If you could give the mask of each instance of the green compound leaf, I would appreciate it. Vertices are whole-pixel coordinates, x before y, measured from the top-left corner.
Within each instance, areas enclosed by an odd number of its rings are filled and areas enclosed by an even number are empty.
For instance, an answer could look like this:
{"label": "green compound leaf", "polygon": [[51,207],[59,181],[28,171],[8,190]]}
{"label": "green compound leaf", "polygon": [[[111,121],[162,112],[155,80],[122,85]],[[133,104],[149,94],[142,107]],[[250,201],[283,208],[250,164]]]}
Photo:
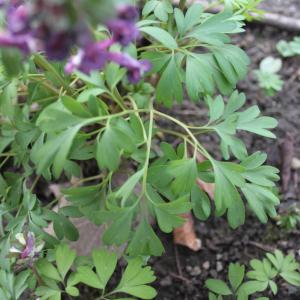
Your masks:
{"label": "green compound leaf", "polygon": [[180,215],[188,212],[191,208],[191,203],[188,201],[189,199],[188,195],[182,196],[175,200],[169,202],[165,202],[159,194],[150,186],[148,186],[147,191],[148,197],[151,202],[152,207],[156,216],[160,228],[163,232],[170,233],[175,228],[181,226],[185,220]]}
{"label": "green compound leaf", "polygon": [[238,263],[231,263],[229,266],[228,276],[229,280],[230,283],[234,291],[238,291],[237,290],[242,283],[244,279],[245,271],[245,266],[241,265]]}
{"label": "green compound leaf", "polygon": [[227,35],[244,31],[242,28],[244,25],[239,17],[240,16],[234,17],[230,9],[214,15],[212,15],[205,20],[199,25],[194,28],[188,36],[195,38],[201,42],[206,43],[212,45],[219,46],[230,41]]}
{"label": "green compound leaf", "polygon": [[146,26],[140,28],[140,31],[146,34],[151,36],[153,38],[158,41],[163,45],[168,48],[172,50],[176,49],[178,47],[177,43],[173,37],[166,31],[158,27],[154,27]]}
{"label": "green compound leaf", "polygon": [[107,168],[111,171],[117,170],[121,160],[121,155],[122,151],[127,151],[125,152],[131,153],[135,150],[136,146],[136,140],[139,139],[129,123],[122,119],[117,118],[109,123],[106,127],[104,133],[100,133],[97,140],[96,153],[96,157],[98,164],[101,169]]}
{"label": "green compound leaf", "polygon": [[205,286],[210,290],[215,293],[219,295],[224,295],[224,296],[228,295],[232,295],[232,292],[228,286],[224,281],[215,279],[209,279],[205,282]]}
{"label": "green compound leaf", "polygon": [[133,237],[128,246],[127,251],[129,255],[134,257],[139,255],[148,256],[161,256],[164,251],[164,248],[160,240],[157,236],[148,222],[144,218],[139,225],[135,230]]}
{"label": "green compound leaf", "polygon": [[63,280],[70,269],[76,257],[76,253],[73,249],[72,251],[67,244],[60,244],[57,248],[55,252],[56,264],[59,272],[62,278]]}
{"label": "green compound leaf", "polygon": [[56,289],[53,289],[49,287],[41,286],[42,287],[38,287],[35,292],[36,295],[42,297],[42,299],[49,300],[61,300],[61,291]]}
{"label": "green compound leaf", "polygon": [[40,259],[36,264],[36,266],[38,273],[42,276],[52,279],[56,281],[61,281],[62,279],[57,269],[49,262],[45,259]]}
{"label": "green compound leaf", "polygon": [[94,250],[92,254],[93,261],[95,268],[96,266],[96,271],[99,278],[104,289],[106,287],[107,283],[111,277],[115,270],[117,263],[118,258],[116,254],[107,250],[103,249],[98,249],[100,250]]}
{"label": "green compound leaf", "polygon": [[88,286],[98,289],[104,289],[104,286],[98,275],[94,272],[90,266],[80,266],[77,270],[76,276],[77,276],[78,281],[83,283]]}
{"label": "green compound leaf", "polygon": [[114,291],[115,292],[123,292],[142,299],[153,299],[157,294],[155,290],[147,284],[154,282],[155,278],[153,272],[150,267],[144,267],[141,258],[136,258],[129,261],[127,266],[123,274],[122,278],[120,282]]}
{"label": "green compound leaf", "polygon": [[195,215],[199,220],[203,221],[207,220],[211,213],[211,205],[210,200],[206,193],[200,189],[199,185],[194,185],[191,192],[191,202],[193,206],[193,211]]}
{"label": "green compound leaf", "polygon": [[152,1],[148,1],[145,5],[142,12],[143,16],[148,16],[152,11],[156,17],[161,21],[163,22],[167,22],[168,20],[168,15],[172,13],[173,12],[173,8],[171,4],[168,0],[150,0]]}
{"label": "green compound leaf", "polygon": [[297,55],[300,55],[300,37],[294,37],[294,38],[291,42],[287,42],[283,40],[281,40],[277,43],[276,47],[280,54],[284,57],[289,57]]}
{"label": "green compound leaf", "polygon": [[167,171],[174,179],[171,185],[171,188],[174,193],[174,194],[179,195],[185,192],[190,192],[196,180],[197,176],[197,167],[196,160],[193,158],[188,159],[184,158],[185,159],[175,160],[170,162],[167,166]]}
{"label": "green compound leaf", "polygon": [[162,73],[161,77],[158,83],[156,91],[157,101],[163,104],[168,107],[171,107],[174,101],[181,102],[183,98],[183,91],[180,73],[180,69],[178,65],[174,56],[172,56],[167,64],[167,65]]}

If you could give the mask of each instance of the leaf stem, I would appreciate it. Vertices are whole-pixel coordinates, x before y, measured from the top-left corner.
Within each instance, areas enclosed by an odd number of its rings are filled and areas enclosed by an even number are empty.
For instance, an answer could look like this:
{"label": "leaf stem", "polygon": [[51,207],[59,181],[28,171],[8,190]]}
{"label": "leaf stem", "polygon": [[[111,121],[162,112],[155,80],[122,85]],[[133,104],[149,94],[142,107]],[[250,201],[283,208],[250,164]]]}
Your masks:
{"label": "leaf stem", "polygon": [[142,184],[142,191],[145,192],[146,190],[147,182],[148,170],[150,157],[151,151],[152,138],[153,128],[154,110],[152,109],[151,108],[150,113],[149,128],[148,132],[147,143],[147,149],[145,163],[143,168],[144,170],[144,172]]}
{"label": "leaf stem", "polygon": [[211,156],[208,153],[200,143],[188,127],[184,123],[169,115],[163,113],[156,110],[154,110],[154,113],[166,119],[170,120],[184,129],[191,138],[194,143],[194,147],[198,146],[198,148],[201,153],[202,154],[208,158]]}
{"label": "leaf stem", "polygon": [[179,8],[182,10],[185,8],[186,4],[186,0],[180,0],[179,4]]}

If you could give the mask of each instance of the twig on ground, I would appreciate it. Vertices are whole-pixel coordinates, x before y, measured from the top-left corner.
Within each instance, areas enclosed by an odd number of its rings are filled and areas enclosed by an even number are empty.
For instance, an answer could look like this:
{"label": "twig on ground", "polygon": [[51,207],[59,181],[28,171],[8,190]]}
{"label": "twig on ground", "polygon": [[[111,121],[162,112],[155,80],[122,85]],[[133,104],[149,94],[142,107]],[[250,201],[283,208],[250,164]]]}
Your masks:
{"label": "twig on ground", "polygon": [[266,245],[256,242],[252,241],[248,241],[248,244],[260,249],[266,252],[272,252],[277,248],[275,248],[272,246]]}
{"label": "twig on ground", "polygon": [[282,186],[283,192],[287,191],[292,178],[292,163],[294,156],[294,143],[295,141],[293,136],[289,133],[287,133],[285,137],[280,146],[281,154],[281,166]]}

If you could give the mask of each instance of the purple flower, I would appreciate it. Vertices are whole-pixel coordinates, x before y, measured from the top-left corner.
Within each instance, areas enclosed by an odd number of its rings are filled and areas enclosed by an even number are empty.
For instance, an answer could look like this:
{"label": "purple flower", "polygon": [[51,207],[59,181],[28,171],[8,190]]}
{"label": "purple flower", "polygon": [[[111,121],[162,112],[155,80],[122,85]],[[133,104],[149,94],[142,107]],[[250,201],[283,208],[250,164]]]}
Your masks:
{"label": "purple flower", "polygon": [[115,62],[121,66],[126,68],[127,69],[127,73],[128,79],[130,82],[134,84],[139,82],[140,81],[142,76],[151,69],[151,65],[149,61],[145,60],[141,60],[139,61],[133,58],[127,54],[118,53],[116,52],[112,52],[114,53],[110,53],[110,60],[114,61]]}
{"label": "purple flower", "polygon": [[65,68],[66,73],[71,73],[75,71],[75,70],[79,70],[85,73],[89,73],[94,70],[98,70],[103,68],[107,62],[109,58],[109,54],[108,49],[112,44],[113,40],[103,40],[105,41],[95,42],[89,43],[86,47],[78,51],[77,55],[71,57],[68,62]]}
{"label": "purple flower", "polygon": [[26,54],[30,53],[32,50],[36,50],[35,43],[35,41],[29,36],[25,36],[19,35],[21,36],[15,36],[11,35],[8,33],[0,33],[0,47],[11,47],[19,49],[21,51]]}
{"label": "purple flower", "polygon": [[132,21],[133,22],[137,20],[138,16],[138,11],[135,6],[129,5],[120,5],[117,10],[117,14],[118,18],[124,20],[128,21]]}
{"label": "purple flower", "polygon": [[32,233],[28,233],[27,235],[25,248],[23,249],[21,253],[20,258],[23,259],[27,258],[31,256],[34,249],[35,243],[35,238],[33,234]]}
{"label": "purple flower", "polygon": [[30,30],[30,15],[28,7],[23,4],[19,5],[16,5],[10,4],[8,8],[7,15],[7,30],[12,34],[17,35],[24,34],[28,34]]}
{"label": "purple flower", "polygon": [[15,238],[16,238],[15,244],[16,246],[11,247],[9,252],[13,255],[18,257],[18,258],[23,260],[28,258],[31,259],[37,256],[41,251],[44,245],[44,243],[37,243],[33,232],[28,232],[26,235],[22,233],[18,233]]}
{"label": "purple flower", "polygon": [[49,37],[48,38],[44,40],[44,49],[47,57],[51,60],[62,60],[66,58],[67,58],[70,53],[71,48],[74,44],[76,40],[76,36],[73,32],[69,31],[70,32],[64,32],[50,33]]}
{"label": "purple flower", "polygon": [[123,46],[127,46],[131,42],[135,40],[139,37],[139,32],[135,24],[136,20],[138,16],[138,13],[135,7],[130,5],[123,5],[118,7],[118,11],[117,18],[108,22],[107,25],[112,34],[114,42],[121,44]]}
{"label": "purple flower", "polygon": [[135,24],[124,20],[115,20],[108,22],[107,26],[112,33],[112,34],[114,42],[121,44],[122,46],[126,46],[139,37],[139,32]]}
{"label": "purple flower", "polygon": [[37,45],[35,40],[30,30],[30,16],[28,7],[21,1],[11,1],[7,9],[6,19],[7,23],[7,31],[0,34],[0,47],[13,47],[18,49],[26,54],[37,50]]}

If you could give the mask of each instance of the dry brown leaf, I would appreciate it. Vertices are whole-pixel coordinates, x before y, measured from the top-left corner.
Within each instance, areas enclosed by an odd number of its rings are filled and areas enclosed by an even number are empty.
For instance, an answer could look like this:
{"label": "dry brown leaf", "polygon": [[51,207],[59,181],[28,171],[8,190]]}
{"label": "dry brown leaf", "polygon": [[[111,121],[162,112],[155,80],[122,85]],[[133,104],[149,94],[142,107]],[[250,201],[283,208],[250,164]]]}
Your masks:
{"label": "dry brown leaf", "polygon": [[[88,220],[84,218],[70,218],[70,220],[78,230],[80,237],[78,241],[69,243],[71,248],[75,249],[78,255],[82,256],[86,256],[90,255],[93,249],[101,246],[101,237],[104,230],[104,226],[97,226],[92,223]],[[64,185],[52,184],[48,187],[54,195],[59,199],[58,205],[57,205],[52,209],[57,212],[59,208],[70,205],[68,201],[63,197],[60,191]],[[51,222],[48,227],[45,231],[49,234],[54,235],[53,225]]]}
{"label": "dry brown leaf", "polygon": [[197,251],[201,249],[202,245],[201,241],[196,235],[194,227],[194,222],[193,217],[191,213],[186,214],[182,215],[186,220],[184,224],[173,231],[174,242],[175,244],[184,246],[194,251]]}

